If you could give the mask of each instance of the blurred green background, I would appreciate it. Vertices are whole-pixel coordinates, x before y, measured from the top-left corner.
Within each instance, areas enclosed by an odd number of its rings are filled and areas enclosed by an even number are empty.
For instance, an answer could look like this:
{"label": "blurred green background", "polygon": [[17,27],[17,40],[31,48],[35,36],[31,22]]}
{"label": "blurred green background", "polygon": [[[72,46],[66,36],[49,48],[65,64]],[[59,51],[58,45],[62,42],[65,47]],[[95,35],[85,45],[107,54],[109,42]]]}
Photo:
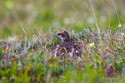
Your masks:
{"label": "blurred green background", "polygon": [[38,34],[40,30],[42,32],[46,32],[46,33],[52,30],[74,30],[79,32],[79,31],[83,30],[84,27],[98,27],[103,29],[108,28],[116,29],[119,27],[123,27],[125,26],[124,21],[125,23],[125,4],[125,0],[1,0],[0,3],[0,38],[6,38],[10,36],[19,35],[29,35]]}

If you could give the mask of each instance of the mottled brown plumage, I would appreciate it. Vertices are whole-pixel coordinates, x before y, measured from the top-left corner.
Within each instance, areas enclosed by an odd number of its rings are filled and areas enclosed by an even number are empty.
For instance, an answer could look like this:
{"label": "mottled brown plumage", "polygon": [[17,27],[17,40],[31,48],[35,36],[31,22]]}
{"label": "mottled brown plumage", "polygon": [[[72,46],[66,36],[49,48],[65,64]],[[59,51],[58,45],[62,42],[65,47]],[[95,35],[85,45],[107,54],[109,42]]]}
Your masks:
{"label": "mottled brown plumage", "polygon": [[56,34],[61,38],[62,42],[63,43],[56,45],[57,46],[53,47],[52,52],[55,58],[59,58],[57,57],[61,58],[65,56],[65,55],[69,55],[67,56],[71,59],[75,59],[73,58],[77,59],[75,58],[80,58],[82,53],[82,47],[74,42],[73,39],[71,39],[68,33],[69,32],[64,31],[63,32]]}

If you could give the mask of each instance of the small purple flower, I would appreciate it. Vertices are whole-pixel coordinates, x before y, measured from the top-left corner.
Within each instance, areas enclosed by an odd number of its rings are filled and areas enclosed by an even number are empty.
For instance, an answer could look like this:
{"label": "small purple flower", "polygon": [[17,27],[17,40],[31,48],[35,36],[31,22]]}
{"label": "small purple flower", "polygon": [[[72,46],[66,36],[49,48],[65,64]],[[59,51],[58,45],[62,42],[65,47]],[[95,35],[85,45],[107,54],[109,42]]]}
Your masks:
{"label": "small purple flower", "polygon": [[109,77],[112,73],[113,75],[113,70],[111,69],[107,69],[107,74]]}
{"label": "small purple flower", "polygon": [[26,54],[28,50],[26,48],[21,51],[22,54]]}
{"label": "small purple flower", "polygon": [[4,60],[3,58],[4,63],[10,62],[11,61],[9,57],[8,58],[8,54],[5,53],[4,56]]}

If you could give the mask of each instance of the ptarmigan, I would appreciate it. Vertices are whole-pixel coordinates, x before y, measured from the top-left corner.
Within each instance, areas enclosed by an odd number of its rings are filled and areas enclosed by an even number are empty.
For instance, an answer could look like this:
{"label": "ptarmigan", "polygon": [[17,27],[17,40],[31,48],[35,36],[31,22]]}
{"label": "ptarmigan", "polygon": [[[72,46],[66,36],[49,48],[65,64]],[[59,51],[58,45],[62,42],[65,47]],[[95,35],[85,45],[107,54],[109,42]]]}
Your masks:
{"label": "ptarmigan", "polygon": [[64,31],[57,34],[61,39],[62,41],[62,43],[57,45],[53,47],[52,51],[52,55],[53,54],[55,58],[59,58],[58,57],[62,59],[64,56],[67,56],[71,59],[79,59],[81,57],[82,51],[82,47],[78,44],[77,44],[72,40],[74,39],[71,39],[68,33],[69,32]]}

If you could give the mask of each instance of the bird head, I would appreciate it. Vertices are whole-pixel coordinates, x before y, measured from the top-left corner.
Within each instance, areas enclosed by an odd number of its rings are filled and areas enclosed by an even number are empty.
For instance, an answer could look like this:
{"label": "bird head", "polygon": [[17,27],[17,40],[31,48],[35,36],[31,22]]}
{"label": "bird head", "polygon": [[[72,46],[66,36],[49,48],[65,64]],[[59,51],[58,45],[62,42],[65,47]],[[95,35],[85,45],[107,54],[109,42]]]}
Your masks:
{"label": "bird head", "polygon": [[64,31],[62,32],[61,32],[57,34],[61,39],[63,41],[70,41],[70,37],[68,33],[69,32]]}

